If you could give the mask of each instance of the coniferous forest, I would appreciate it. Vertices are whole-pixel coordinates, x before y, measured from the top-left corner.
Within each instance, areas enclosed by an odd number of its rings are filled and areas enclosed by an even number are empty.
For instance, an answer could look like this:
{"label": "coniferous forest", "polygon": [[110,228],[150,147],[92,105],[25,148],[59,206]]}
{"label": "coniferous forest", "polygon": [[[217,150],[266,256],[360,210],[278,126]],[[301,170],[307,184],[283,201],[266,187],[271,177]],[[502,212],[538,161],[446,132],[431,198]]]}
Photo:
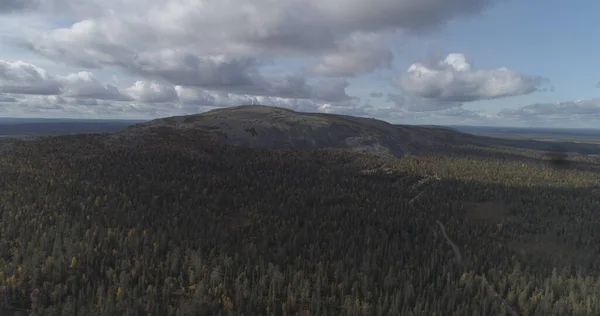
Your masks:
{"label": "coniferous forest", "polygon": [[245,149],[217,144],[192,132],[176,133],[160,129],[159,135],[131,146],[116,146],[106,142],[106,134],[51,137],[29,142],[15,142],[12,150],[0,154],[0,304],[14,315],[484,315],[600,315],[600,162],[595,158],[571,157],[567,167],[550,166],[541,152],[503,147],[449,146],[445,149],[409,154],[398,160],[386,160],[342,149],[292,150]]}

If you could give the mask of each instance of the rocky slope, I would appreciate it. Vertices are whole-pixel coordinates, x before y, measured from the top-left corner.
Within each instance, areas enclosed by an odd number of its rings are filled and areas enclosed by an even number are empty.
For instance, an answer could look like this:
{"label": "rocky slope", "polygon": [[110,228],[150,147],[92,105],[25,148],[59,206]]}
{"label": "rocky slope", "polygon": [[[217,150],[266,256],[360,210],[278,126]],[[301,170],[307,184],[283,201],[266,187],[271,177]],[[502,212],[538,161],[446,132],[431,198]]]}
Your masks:
{"label": "rocky slope", "polygon": [[231,145],[256,148],[350,148],[357,151],[374,153],[384,156],[399,157],[408,152],[412,152],[422,148],[444,147],[448,144],[482,144],[482,138],[443,127],[407,126],[394,125],[380,120],[333,114],[295,112],[289,109],[266,106],[239,106],[210,111],[195,115],[167,117],[131,126],[112,135],[112,140],[127,144],[135,143],[138,136],[151,134],[158,129],[168,128],[181,131],[190,130],[202,132],[218,142]]}

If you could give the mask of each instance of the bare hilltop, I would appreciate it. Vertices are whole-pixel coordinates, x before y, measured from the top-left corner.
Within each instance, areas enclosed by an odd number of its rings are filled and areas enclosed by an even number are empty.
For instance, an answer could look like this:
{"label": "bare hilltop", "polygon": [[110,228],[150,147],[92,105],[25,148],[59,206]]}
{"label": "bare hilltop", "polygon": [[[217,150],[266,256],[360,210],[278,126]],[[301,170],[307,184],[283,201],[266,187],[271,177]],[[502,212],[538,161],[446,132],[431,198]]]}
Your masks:
{"label": "bare hilltop", "polygon": [[158,119],[134,125],[114,134],[112,138],[120,143],[129,143],[141,135],[150,135],[157,130],[171,129],[182,132],[191,130],[204,133],[212,139],[224,144],[244,147],[277,149],[282,148],[348,148],[361,152],[368,152],[383,156],[400,157],[406,153],[425,148],[440,148],[452,144],[484,144],[484,138],[464,133],[446,127],[396,125],[377,119],[335,114],[299,112],[284,108],[260,105],[245,105],[214,110],[194,115],[176,116]]}

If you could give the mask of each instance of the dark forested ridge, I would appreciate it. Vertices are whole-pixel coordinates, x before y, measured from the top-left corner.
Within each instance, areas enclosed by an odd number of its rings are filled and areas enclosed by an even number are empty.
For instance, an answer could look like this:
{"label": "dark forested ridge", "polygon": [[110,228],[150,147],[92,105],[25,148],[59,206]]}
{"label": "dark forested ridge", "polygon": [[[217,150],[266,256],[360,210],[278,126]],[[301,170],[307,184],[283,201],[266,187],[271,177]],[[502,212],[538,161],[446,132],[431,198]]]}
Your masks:
{"label": "dark forested ridge", "polygon": [[178,131],[160,127],[152,137],[131,146],[109,146],[104,134],[63,136],[28,142],[15,141],[0,156],[0,301],[7,309],[30,315],[542,315],[600,315],[600,196],[598,159],[574,156],[568,168],[552,169],[537,151],[504,147],[457,146],[405,155],[402,159],[388,160],[342,149],[256,149],[232,147],[216,143],[194,130]]}

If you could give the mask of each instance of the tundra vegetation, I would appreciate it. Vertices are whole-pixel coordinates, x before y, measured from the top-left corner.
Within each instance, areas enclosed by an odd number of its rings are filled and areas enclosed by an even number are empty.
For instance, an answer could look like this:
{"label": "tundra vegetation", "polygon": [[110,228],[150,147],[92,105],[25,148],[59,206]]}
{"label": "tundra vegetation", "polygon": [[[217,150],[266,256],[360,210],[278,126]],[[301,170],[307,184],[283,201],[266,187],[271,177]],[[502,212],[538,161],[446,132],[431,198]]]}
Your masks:
{"label": "tundra vegetation", "polygon": [[460,145],[403,155],[402,159],[387,159],[346,149],[249,149],[214,142],[196,131],[155,127],[151,137],[127,146],[109,145],[104,134],[74,135],[18,141],[0,155],[0,301],[5,308],[24,315],[461,315],[600,315],[600,166],[598,158],[574,156],[566,168],[555,168],[544,160],[541,152],[505,147]]}

